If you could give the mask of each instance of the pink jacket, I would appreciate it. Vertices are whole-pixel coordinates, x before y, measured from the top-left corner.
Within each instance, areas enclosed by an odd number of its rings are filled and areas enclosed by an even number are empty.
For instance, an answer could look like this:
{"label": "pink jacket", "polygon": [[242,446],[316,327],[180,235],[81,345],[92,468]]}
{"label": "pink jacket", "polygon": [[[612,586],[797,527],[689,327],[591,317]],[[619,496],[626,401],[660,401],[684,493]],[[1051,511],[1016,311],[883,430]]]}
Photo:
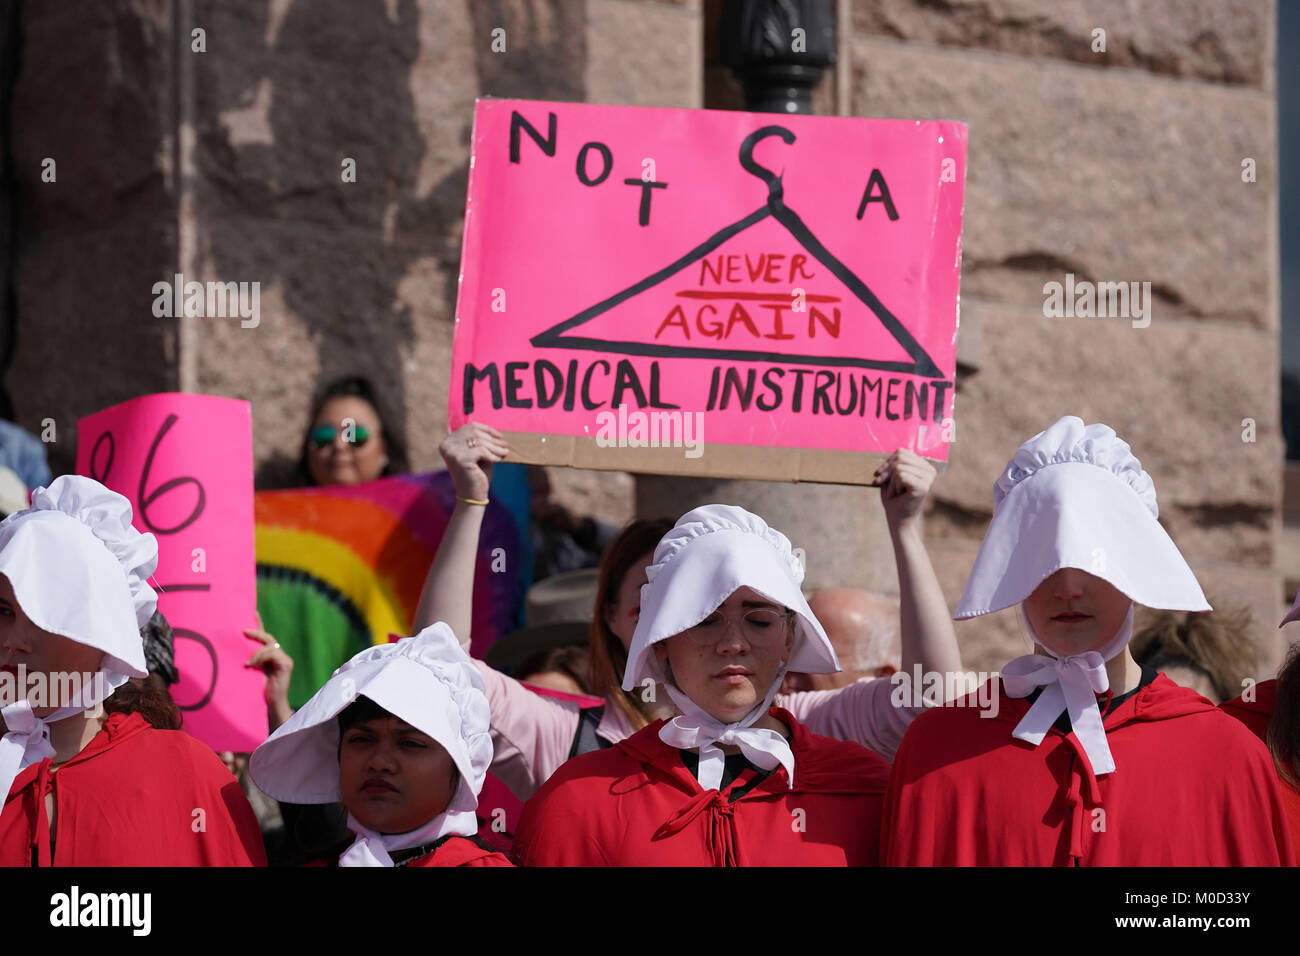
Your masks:
{"label": "pink jacket", "polygon": [[[517,681],[475,659],[486,688],[491,714],[491,730],[495,751],[491,770],[520,800],[526,800],[568,759],[578,727],[579,703],[539,696]],[[887,678],[864,678],[842,689],[777,695],[773,705],[787,710],[812,733],[858,743],[892,762],[907,728],[923,708],[893,705],[890,697],[896,686]],[[607,700],[602,719],[596,729],[597,735],[614,744],[637,732],[617,703]]]}

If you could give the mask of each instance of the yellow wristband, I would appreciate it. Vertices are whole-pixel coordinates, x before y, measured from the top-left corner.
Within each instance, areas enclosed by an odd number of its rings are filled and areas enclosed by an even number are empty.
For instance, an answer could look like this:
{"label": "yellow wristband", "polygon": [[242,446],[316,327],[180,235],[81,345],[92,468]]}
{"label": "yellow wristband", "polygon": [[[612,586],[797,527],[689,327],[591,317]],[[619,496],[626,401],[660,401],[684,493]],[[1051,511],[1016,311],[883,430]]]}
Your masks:
{"label": "yellow wristband", "polygon": [[457,495],[457,500],[470,505],[483,506],[487,506],[489,503],[489,499],[473,499],[467,498]]}

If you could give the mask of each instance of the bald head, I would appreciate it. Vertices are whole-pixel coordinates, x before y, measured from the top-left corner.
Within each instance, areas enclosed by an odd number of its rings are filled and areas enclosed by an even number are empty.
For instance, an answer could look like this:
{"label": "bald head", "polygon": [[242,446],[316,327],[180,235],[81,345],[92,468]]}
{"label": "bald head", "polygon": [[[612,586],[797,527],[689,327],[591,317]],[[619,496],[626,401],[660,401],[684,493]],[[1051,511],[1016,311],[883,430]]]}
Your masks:
{"label": "bald head", "polygon": [[786,687],[791,690],[822,690],[844,686],[862,677],[887,676],[901,668],[900,614],[896,601],[885,595],[856,588],[836,588],[818,591],[809,596],[810,608],[826,630],[844,671],[838,674],[820,675],[790,675]]}

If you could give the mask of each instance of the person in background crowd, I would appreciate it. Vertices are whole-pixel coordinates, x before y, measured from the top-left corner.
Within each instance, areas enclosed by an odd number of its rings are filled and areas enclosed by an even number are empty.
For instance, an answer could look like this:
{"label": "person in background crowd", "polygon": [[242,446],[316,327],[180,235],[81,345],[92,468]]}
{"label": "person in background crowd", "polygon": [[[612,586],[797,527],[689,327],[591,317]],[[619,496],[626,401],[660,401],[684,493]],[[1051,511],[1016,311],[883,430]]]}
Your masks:
{"label": "person in background crowd", "polygon": [[581,645],[569,645],[536,652],[524,660],[515,671],[515,678],[521,682],[570,694],[591,694],[587,682],[589,674],[589,656],[587,648]]}
{"label": "person in background crowd", "polygon": [[1252,673],[1254,664],[1253,644],[1250,636],[1251,616],[1246,608],[1225,609],[1221,606],[1210,612],[1160,611],[1134,636],[1130,646],[1134,659],[1142,666],[1163,673],[1175,683],[1193,690],[1217,705],[1241,692],[1244,680]]}
{"label": "person in background crowd", "polygon": [[488,708],[479,677],[449,628],[440,622],[409,638],[363,650],[337,671],[324,687],[253,753],[249,768],[258,787],[277,799],[297,804],[343,802],[353,839],[336,855],[339,866],[510,866],[508,859],[481,846],[473,838],[477,830],[476,805],[493,749],[488,732]]}
{"label": "person in background crowd", "polygon": [[829,641],[799,589],[804,572],[786,537],[735,505],[707,505],[685,514],[654,550],[622,686],[629,691],[648,679],[664,687],[680,716],[657,721],[608,749],[576,756],[557,770],[526,805],[515,837],[514,852],[524,865],[581,865],[650,866],[875,865],[879,859],[880,815],[888,774],[887,761],[859,745],[812,734],[787,711],[772,704],[787,669],[826,674],[839,666]]}
{"label": "person in background crowd", "polygon": [[[181,711],[171,696],[170,688],[180,680],[174,661],[174,645],[171,626],[161,612],[156,609],[140,630],[147,674],[145,678],[131,677],[102,704],[105,712],[128,714],[138,711],[151,726],[159,729],[180,730],[183,724]],[[230,770],[230,764],[223,759]]]}
{"label": "person in background crowd", "polygon": [[322,390],[314,401],[310,421],[304,436],[298,467],[300,479],[304,485],[352,485],[407,471],[408,465],[404,444],[368,380],[361,377],[349,377],[331,383]]}
{"label": "person in background crowd", "polygon": [[29,490],[50,485],[51,474],[47,459],[45,444],[36,436],[10,421],[0,418],[0,465],[13,471]]}
{"label": "person in background crowd", "polygon": [[808,596],[809,606],[826,631],[844,671],[828,674],[787,674],[782,692],[837,690],[864,678],[887,678],[901,670],[902,650],[898,604],[888,596],[856,588],[832,588],[814,592]]}
{"label": "person in background crowd", "polygon": [[528,471],[528,481],[531,492],[530,525],[534,556],[534,579],[539,581],[552,576],[584,568],[597,567],[604,551],[617,533],[617,528],[589,516],[581,518],[572,514],[564,505],[553,498],[549,475],[544,467],[531,467]]}
{"label": "person in background crowd", "polygon": [[952,705],[929,710],[912,724],[895,759],[884,823],[889,865],[1273,865],[1293,863],[1293,850],[1269,753],[1251,734],[1197,694],[1134,662],[1128,647],[1135,605],[1185,611],[1210,610],[1193,572],[1159,523],[1154,483],[1112,428],[1067,416],[1021,445],[994,486],[994,514],[956,614],[959,620],[1019,605],[1036,653],[1010,661],[991,685]]}
{"label": "person in background crowd", "polygon": [[[20,677],[37,679],[20,699],[5,701],[0,711],[0,793],[7,794],[0,815],[0,864],[14,866],[265,865],[266,858],[254,815],[238,786],[209,747],[178,730],[167,729],[175,712],[164,687],[148,680],[141,628],[152,618],[158,599],[146,581],[158,564],[156,539],[132,528],[130,502],[87,477],[65,476],[33,494],[32,507],[0,522],[0,688]],[[112,714],[98,706],[134,678],[141,682],[128,692],[130,705]]]}
{"label": "person in background crowd", "polygon": [[[1261,740],[1265,742],[1273,758],[1281,786],[1282,798],[1295,846],[1300,849],[1300,644],[1292,644],[1276,678],[1251,684],[1241,695],[1222,704],[1221,709],[1242,723]],[[1294,606],[1281,621],[1279,628],[1300,618],[1300,595],[1297,595]]]}
{"label": "person in background crowd", "polygon": [[14,471],[7,467],[0,466],[0,518],[28,508],[30,501],[28,489],[23,481]]}
{"label": "person in background crowd", "polygon": [[[492,709],[495,756],[492,770],[520,799],[527,799],[568,757],[613,745],[656,719],[674,715],[673,703],[653,681],[628,689],[622,689],[627,652],[639,617],[640,596],[655,547],[672,522],[645,520],[632,521],[606,550],[602,563],[591,640],[591,693],[606,700],[605,706],[583,709],[577,703],[540,698],[512,679],[477,661]],[[935,476],[933,466],[904,449],[889,457],[876,472],[899,567],[905,671],[915,663],[940,672],[961,670],[951,618],[919,532],[920,508]],[[415,626],[446,619],[457,633],[469,633],[475,555],[481,522],[493,464],[509,452],[502,433],[482,423],[468,423],[449,436],[440,447],[460,500],[427,577]],[[890,698],[895,686],[888,680],[861,680],[841,690],[779,696],[776,702],[812,731],[851,740],[891,759],[908,725],[922,707],[896,707]]]}

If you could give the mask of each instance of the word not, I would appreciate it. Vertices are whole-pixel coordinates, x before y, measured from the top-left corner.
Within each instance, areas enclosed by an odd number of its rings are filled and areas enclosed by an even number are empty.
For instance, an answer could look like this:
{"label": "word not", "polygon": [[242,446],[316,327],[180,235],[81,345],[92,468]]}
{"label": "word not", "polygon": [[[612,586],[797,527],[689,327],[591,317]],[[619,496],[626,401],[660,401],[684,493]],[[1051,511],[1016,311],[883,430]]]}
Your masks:
{"label": "word not", "polygon": [[[582,145],[577,154],[575,164],[575,174],[580,183],[589,187],[598,186],[608,178],[612,171],[614,163],[613,154],[606,144],[593,140]],[[554,159],[558,143],[558,130],[557,115],[553,112],[548,112],[548,130],[545,137],[516,110],[511,115],[509,154],[509,162],[516,164],[520,163],[521,132],[526,133],[543,153]],[[643,227],[649,224],[653,189],[667,189],[669,184],[642,177],[631,177],[622,180],[623,184],[641,188],[638,222]],[[593,150],[598,154],[601,167],[595,176],[591,176],[588,161],[589,155]]]}
{"label": "word not", "polygon": [[6,707],[26,699],[33,708],[61,708],[73,706],[89,707],[89,701],[102,701],[107,695],[103,672],[28,672],[25,664],[19,664],[15,670],[0,670],[0,707]]}
{"label": "word not", "polygon": [[1046,318],[1076,317],[1131,318],[1133,328],[1147,328],[1150,324],[1151,282],[1106,282],[1094,283],[1085,279],[1076,283],[1074,273],[1066,273],[1066,283],[1050,282],[1043,285],[1044,302],[1043,313]]}
{"label": "word not", "polygon": [[595,440],[599,447],[633,448],[638,447],[683,447],[685,458],[699,458],[703,452],[703,412],[659,411],[647,412],[635,410],[630,412],[625,404],[619,404],[617,413],[603,410],[596,416],[598,428]]}
{"label": "word not", "polygon": [[77,885],[73,885],[68,893],[56,893],[51,898],[50,925],[56,927],[131,927],[135,936],[148,936],[151,931],[151,892],[115,893],[81,893]]}
{"label": "word not", "polygon": [[155,297],[152,309],[154,317],[174,317],[241,318],[241,328],[256,328],[260,323],[260,282],[211,282],[184,281],[183,274],[176,273],[173,282],[159,281],[151,288]]}
{"label": "word not", "polygon": [[996,718],[1000,708],[998,672],[946,672],[924,671],[918,662],[914,666],[912,676],[900,671],[890,675],[890,682],[895,685],[891,693],[891,703],[896,707],[979,707],[981,718]]}

